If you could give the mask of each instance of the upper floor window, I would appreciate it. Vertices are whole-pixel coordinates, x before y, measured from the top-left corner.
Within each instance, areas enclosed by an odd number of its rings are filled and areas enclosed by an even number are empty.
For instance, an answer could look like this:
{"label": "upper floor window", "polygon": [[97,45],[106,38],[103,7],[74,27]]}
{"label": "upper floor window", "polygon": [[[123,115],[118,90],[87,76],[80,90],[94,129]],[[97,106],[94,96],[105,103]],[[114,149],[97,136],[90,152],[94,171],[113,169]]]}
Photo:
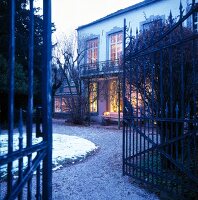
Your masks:
{"label": "upper floor window", "polygon": [[114,60],[113,61],[121,58],[122,54],[122,32],[117,32],[119,33],[111,34],[110,37],[110,60]]}
{"label": "upper floor window", "polygon": [[96,63],[98,59],[98,38],[90,40],[87,42],[87,63]]}
{"label": "upper floor window", "polygon": [[159,29],[160,26],[161,28],[162,20],[163,19],[155,19],[155,20],[148,22],[142,24],[142,27],[143,31],[149,31],[149,30],[154,28],[155,30]]}
{"label": "upper floor window", "polygon": [[162,16],[156,15],[157,16],[152,15],[144,21],[140,22],[140,30],[143,31],[148,31],[152,29],[159,30],[161,29],[159,28],[163,26],[162,25],[165,21],[165,15],[160,15]]}

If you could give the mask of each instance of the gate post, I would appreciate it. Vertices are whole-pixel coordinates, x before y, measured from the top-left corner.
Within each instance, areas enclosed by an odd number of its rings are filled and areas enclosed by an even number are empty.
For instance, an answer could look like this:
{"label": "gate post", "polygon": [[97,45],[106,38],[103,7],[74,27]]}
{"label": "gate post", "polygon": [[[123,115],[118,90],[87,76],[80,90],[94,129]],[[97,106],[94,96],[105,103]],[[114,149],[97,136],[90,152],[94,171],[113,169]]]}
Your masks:
{"label": "gate post", "polygon": [[46,151],[46,155],[43,161],[43,199],[46,199],[51,200],[52,198],[52,120],[51,99],[51,0],[43,0],[43,14],[44,26],[43,45],[43,56],[42,77],[42,100],[43,114],[42,112],[43,118],[42,116],[43,122],[43,133],[44,137],[43,138],[44,142],[47,142],[48,145]]}

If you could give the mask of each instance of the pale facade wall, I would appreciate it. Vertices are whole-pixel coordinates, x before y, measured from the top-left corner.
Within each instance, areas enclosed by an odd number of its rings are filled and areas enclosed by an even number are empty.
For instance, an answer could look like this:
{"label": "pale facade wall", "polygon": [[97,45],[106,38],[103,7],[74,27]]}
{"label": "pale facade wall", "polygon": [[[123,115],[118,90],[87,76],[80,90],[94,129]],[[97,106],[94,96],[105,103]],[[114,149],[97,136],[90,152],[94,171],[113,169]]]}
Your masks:
{"label": "pale facade wall", "polygon": [[[104,90],[103,85],[102,81],[103,83],[102,79],[100,82],[99,80],[99,92],[98,107],[98,115],[101,116],[106,110],[107,112],[107,100],[106,102],[107,97],[108,96],[104,95]],[[108,83],[107,80],[106,83]]]}
{"label": "pale facade wall", "polygon": [[[123,29],[124,18],[126,18],[127,26],[129,26],[133,31],[133,35],[135,35],[136,29],[140,30],[141,22],[145,21],[145,15],[147,19],[148,18],[153,15],[154,16],[161,16],[165,19],[167,19],[169,15],[171,10],[173,17],[177,17],[179,16],[179,12],[180,0],[162,0],[139,8],[131,11],[105,20],[86,27],[79,30],[77,31],[80,39],[83,35],[84,36],[90,39],[93,38],[98,37],[99,39],[99,56],[98,60],[101,61],[109,60],[108,48],[108,35],[119,31],[122,31]],[[185,15],[186,11],[187,4],[186,0],[181,0]]]}

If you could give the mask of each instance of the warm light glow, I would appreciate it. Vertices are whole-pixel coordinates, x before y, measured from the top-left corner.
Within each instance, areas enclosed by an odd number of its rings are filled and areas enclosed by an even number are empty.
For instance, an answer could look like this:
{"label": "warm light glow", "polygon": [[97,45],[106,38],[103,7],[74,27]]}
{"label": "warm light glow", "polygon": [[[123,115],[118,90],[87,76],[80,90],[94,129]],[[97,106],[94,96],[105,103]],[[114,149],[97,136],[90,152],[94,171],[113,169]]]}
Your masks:
{"label": "warm light glow", "polygon": [[54,107],[54,111],[57,112],[61,112],[61,99],[58,97],[56,97],[55,100],[54,105],[55,103]]}
{"label": "warm light glow", "polygon": [[105,116],[107,116],[111,113],[108,112],[104,112],[103,115]]}
{"label": "warm light glow", "polygon": [[[109,101],[110,105],[110,112],[118,112],[119,108],[119,93],[118,95],[119,91],[118,84],[119,84],[118,80],[114,80],[110,82],[110,103]],[[120,111],[122,111],[122,102],[121,98],[122,98],[120,95]]]}
{"label": "warm light glow", "polygon": [[87,63],[96,63],[98,58],[98,39],[94,39],[87,42],[87,50],[88,48],[87,53]]}
{"label": "warm light glow", "polygon": [[90,112],[97,112],[97,106],[98,108],[97,101],[97,83],[91,83],[90,86],[90,93],[89,97],[90,105]]}
{"label": "warm light glow", "polygon": [[112,34],[110,37],[110,60],[115,61],[116,59],[120,59],[122,55],[122,33],[115,33],[117,34]]}

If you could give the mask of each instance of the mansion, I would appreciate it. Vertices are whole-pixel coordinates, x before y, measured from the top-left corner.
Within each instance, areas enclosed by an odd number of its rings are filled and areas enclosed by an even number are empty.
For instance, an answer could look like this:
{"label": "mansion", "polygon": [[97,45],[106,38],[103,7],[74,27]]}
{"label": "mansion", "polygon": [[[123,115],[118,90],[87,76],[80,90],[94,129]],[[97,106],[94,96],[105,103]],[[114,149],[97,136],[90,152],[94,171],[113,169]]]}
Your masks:
{"label": "mansion", "polygon": [[[124,19],[126,19],[126,23],[128,34],[132,29],[132,34],[133,36],[148,29],[151,24],[156,20],[163,22],[166,21],[171,13],[174,19],[178,20],[180,14],[181,6],[183,10],[183,16],[187,13],[190,6],[191,0],[188,1],[184,0],[146,0],[126,8],[117,11],[97,20],[79,27],[77,28],[78,40],[83,40],[84,44],[86,47],[86,52],[80,64],[80,75],[82,82],[88,81],[90,90],[89,93],[89,111],[92,119],[101,123],[102,117],[104,114],[113,113],[118,113],[122,115],[122,60],[124,44],[123,44],[124,34],[123,36],[124,28]],[[56,94],[55,99],[54,114],[62,114],[69,111],[64,103],[63,99],[66,98],[64,90],[59,90]],[[198,16],[196,12],[194,21],[196,22],[195,25],[197,31],[198,29]],[[192,26],[192,19],[188,18],[186,26]]]}

